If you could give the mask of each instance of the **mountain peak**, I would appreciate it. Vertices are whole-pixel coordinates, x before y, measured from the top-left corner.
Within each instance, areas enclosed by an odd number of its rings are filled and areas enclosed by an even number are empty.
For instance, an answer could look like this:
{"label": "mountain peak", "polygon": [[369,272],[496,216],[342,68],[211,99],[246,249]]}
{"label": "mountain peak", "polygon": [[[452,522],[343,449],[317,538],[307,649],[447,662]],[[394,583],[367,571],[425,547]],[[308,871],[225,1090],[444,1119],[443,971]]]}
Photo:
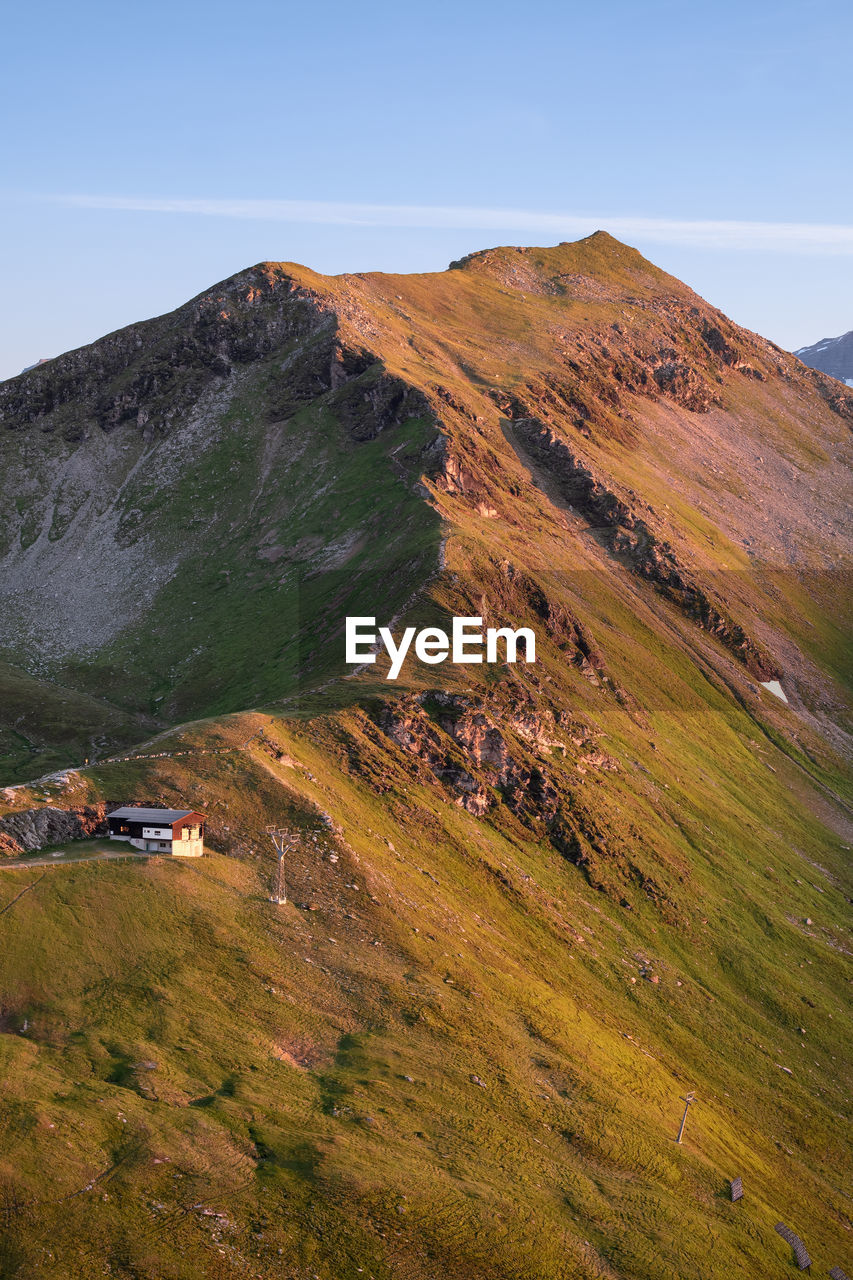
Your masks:
{"label": "mountain peak", "polygon": [[853,386],[853,330],[834,338],[823,338],[813,345],[797,349],[794,354],[807,365],[830,375],[845,383],[849,386]]}
{"label": "mountain peak", "polygon": [[529,292],[562,292],[566,282],[584,276],[619,287],[635,296],[642,296],[663,291],[685,295],[691,294],[687,287],[652,264],[637,250],[603,230],[599,230],[577,241],[564,241],[552,246],[499,246],[474,252],[450,264],[448,269],[477,273],[493,277],[503,284]]}

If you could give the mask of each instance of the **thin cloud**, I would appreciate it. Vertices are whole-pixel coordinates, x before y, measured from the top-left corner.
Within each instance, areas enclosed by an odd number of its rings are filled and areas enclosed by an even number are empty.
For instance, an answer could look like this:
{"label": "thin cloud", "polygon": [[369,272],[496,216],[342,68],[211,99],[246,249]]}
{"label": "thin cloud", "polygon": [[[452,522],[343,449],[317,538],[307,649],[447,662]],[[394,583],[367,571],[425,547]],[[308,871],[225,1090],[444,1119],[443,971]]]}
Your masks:
{"label": "thin cloud", "polygon": [[699,248],[841,255],[853,254],[853,226],[825,224],[719,220],[692,220],[547,213],[527,210],[468,207],[372,204],[264,199],[197,199],[95,195],[64,195],[53,198],[59,203],[76,208],[344,226],[484,230],[542,233],[554,238],[574,238],[602,228],[623,239]]}

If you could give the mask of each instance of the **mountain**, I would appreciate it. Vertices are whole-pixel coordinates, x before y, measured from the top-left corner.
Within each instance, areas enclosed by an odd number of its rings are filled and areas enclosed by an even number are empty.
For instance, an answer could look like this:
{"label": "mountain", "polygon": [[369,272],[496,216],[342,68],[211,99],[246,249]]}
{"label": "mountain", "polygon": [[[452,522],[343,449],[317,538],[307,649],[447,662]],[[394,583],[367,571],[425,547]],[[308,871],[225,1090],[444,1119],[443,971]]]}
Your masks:
{"label": "mountain", "polygon": [[[578,1277],[684,1280],[764,1274],[789,1258],[775,1223],[793,1227],[824,1271],[848,1258],[850,868],[848,491],[853,392],[732,321],[631,249],[601,232],[576,244],[476,252],[439,274],[321,276],[295,264],[262,264],[224,282],[170,315],[128,328],[0,385],[2,725],[7,854],[31,810],[92,814],[109,801],[159,803],[207,812],[210,854],[198,863],[89,863],[0,871],[0,1051],[5,1083],[0,1129],[1,1276],[226,1276],[520,1280]],[[536,631],[536,663],[490,666],[407,663],[391,682],[386,654],[356,670],[344,662],[345,616],[368,615],[398,631],[467,616]],[[270,904],[271,824],[300,832],[287,864],[289,904]],[[696,1091],[682,1145],[674,1142],[688,1090]],[[739,1175],[747,1195],[733,1206],[727,1183]]]}
{"label": "mountain", "polygon": [[853,386],[853,330],[836,338],[822,339],[812,346],[801,348],[795,353],[799,359],[809,366],[827,373],[850,386]]}
{"label": "mountain", "polygon": [[[390,618],[439,564],[442,523],[462,510],[484,530],[504,530],[529,517],[510,486],[530,488],[531,467],[561,470],[579,521],[611,533],[574,538],[573,562],[597,570],[614,566],[614,551],[672,594],[762,669],[760,632],[777,614],[788,627],[792,610],[749,595],[766,570],[794,583],[808,570],[831,574],[844,490],[833,455],[834,435],[844,438],[852,398],[774,347],[737,329],[685,288],[606,236],[550,250],[497,250],[475,255],[438,276],[320,276],[297,266],[266,264],[234,277],[166,317],[130,327],[1,385],[2,489],[8,503],[0,547],[0,654],[24,678],[7,727],[7,767],[66,762],[70,722],[79,724],[77,756],[190,717],[241,709],[341,672],[341,618],[373,606]],[[803,428],[783,425],[804,396]],[[709,602],[696,598],[698,575],[709,584]],[[818,452],[789,437],[805,428]],[[25,709],[30,695],[38,702],[37,724]],[[756,635],[737,632],[756,613]],[[767,415],[782,417],[776,432],[763,424]],[[821,510],[810,499],[810,485],[821,490]],[[690,586],[672,586],[689,569]]]}

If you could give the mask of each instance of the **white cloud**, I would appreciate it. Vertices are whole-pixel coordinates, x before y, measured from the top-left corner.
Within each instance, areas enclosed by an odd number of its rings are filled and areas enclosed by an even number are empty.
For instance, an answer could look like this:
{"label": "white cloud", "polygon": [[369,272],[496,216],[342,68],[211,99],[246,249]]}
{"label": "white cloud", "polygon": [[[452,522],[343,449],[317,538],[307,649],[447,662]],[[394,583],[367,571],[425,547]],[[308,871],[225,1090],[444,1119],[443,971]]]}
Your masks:
{"label": "white cloud", "polygon": [[53,200],[67,206],[91,209],[350,226],[483,230],[540,233],[554,239],[576,238],[604,228],[619,239],[682,245],[686,247],[842,255],[853,254],[853,226],[809,223],[678,219],[549,213],[527,210],[468,207],[370,204],[297,200],[172,198],[95,195],[61,195]]}

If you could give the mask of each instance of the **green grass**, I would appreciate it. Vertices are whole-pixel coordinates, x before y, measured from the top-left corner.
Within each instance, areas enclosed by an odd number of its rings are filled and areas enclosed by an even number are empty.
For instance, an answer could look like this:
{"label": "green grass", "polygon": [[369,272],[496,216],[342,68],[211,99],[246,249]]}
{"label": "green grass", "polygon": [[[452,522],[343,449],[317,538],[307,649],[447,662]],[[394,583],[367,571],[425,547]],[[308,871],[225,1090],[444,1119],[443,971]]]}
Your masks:
{"label": "green grass", "polygon": [[87,694],[52,680],[40,679],[6,663],[0,663],[0,780],[6,785],[35,777],[133,743],[153,727],[154,721],[149,717],[120,710],[95,693]]}
{"label": "green grass", "polygon": [[50,858],[49,866],[62,865],[67,862],[89,861],[106,857],[124,857],[145,856],[133,847],[121,842],[111,841],[107,838],[95,838],[75,840],[64,843],[47,845],[38,850],[0,862],[0,870],[9,870],[11,863],[39,863]]}
{"label": "green grass", "polygon": [[[191,714],[222,714],[274,696],[287,696],[342,671],[342,615],[381,606],[390,618],[437,564],[438,530],[436,518],[413,491],[421,450],[435,434],[427,423],[411,420],[388,436],[360,444],[351,443],[330,412],[308,409],[285,424],[267,490],[256,489],[266,425],[252,405],[262,402],[258,393],[231,410],[222,439],[180,475],[184,517],[172,515],[162,555],[181,550],[181,570],[157,596],[155,628],[132,626],[95,662],[73,672],[76,682],[99,683],[116,702],[138,707],[141,691],[150,688],[149,710],[176,722]],[[128,506],[143,506],[154,521],[177,499],[174,492],[126,494]],[[340,545],[347,567],[338,567],[324,549]],[[211,538],[218,554],[210,556]]]}

